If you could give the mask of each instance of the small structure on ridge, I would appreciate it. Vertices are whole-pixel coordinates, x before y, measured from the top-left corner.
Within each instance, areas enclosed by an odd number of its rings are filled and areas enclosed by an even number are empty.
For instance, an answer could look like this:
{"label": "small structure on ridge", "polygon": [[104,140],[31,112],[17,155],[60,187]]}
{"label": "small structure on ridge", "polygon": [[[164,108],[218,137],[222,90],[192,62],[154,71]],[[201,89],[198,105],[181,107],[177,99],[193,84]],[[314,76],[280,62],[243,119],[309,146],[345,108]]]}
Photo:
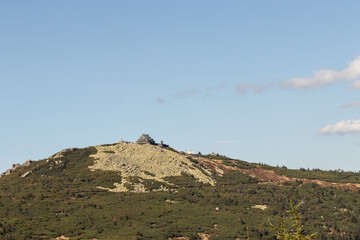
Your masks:
{"label": "small structure on ridge", "polygon": [[136,143],[141,144],[147,144],[156,145],[155,141],[148,135],[150,134],[142,134],[139,139],[138,139]]}
{"label": "small structure on ridge", "polygon": [[154,141],[155,140],[148,135],[150,134],[142,134],[138,140],[135,142],[138,144],[146,144],[157,145],[161,147],[165,147],[163,148],[169,147],[169,145],[163,143],[162,139],[160,144],[159,142],[159,144]]}

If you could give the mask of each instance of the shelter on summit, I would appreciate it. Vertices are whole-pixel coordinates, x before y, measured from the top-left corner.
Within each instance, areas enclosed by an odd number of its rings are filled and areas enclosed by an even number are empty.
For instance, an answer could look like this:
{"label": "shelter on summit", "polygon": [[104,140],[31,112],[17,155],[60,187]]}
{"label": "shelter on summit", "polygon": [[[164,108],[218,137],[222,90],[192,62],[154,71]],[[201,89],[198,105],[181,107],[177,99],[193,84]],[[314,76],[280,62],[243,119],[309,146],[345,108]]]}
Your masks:
{"label": "shelter on summit", "polygon": [[142,134],[140,138],[138,139],[136,143],[141,144],[149,144],[156,145],[155,141],[148,135],[150,134]]}

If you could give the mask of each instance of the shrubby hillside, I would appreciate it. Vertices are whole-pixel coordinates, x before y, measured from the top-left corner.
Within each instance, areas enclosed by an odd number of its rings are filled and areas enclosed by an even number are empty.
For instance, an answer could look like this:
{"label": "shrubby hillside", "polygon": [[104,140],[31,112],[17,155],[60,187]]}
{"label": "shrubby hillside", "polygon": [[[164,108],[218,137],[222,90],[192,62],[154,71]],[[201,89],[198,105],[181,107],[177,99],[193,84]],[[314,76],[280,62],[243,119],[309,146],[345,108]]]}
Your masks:
{"label": "shrubby hillside", "polygon": [[273,224],[278,226],[282,221],[286,225],[291,216],[288,212],[290,199],[295,203],[302,203],[297,210],[305,233],[317,233],[317,239],[360,239],[360,174],[351,172],[312,170],[291,170],[284,167],[274,167],[237,160],[218,155],[189,155],[167,147],[129,143],[117,143],[80,149],[75,148],[64,150],[46,159],[15,166],[0,178],[0,239],[55,239],[61,236],[66,239],[182,239],[242,239],[277,239]]}

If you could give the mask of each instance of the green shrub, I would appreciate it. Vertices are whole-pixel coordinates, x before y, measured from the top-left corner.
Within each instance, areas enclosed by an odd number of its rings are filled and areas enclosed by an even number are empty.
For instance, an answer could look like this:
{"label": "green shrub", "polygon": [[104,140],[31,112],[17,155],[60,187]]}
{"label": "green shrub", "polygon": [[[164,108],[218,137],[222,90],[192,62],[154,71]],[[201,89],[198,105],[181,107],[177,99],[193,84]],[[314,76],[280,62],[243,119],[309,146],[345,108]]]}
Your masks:
{"label": "green shrub", "polygon": [[297,206],[293,206],[293,204],[291,200],[290,201],[290,210],[287,211],[287,213],[291,214],[291,215],[290,219],[293,221],[292,226],[288,226],[289,223],[286,224],[283,220],[281,223],[277,225],[272,225],[276,232],[277,239],[282,240],[310,240],[315,238],[317,234],[317,233],[306,235],[305,231],[299,221],[299,216],[297,212],[298,207],[303,203],[298,204]]}

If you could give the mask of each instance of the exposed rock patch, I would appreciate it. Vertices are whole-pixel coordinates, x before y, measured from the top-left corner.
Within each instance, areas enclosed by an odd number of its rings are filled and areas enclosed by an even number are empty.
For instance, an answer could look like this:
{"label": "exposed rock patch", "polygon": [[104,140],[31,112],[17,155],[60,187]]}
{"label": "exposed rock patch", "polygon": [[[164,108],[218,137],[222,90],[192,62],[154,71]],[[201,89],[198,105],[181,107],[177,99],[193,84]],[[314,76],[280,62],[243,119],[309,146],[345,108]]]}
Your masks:
{"label": "exposed rock patch", "polygon": [[0,174],[0,177],[4,176],[9,175],[17,169],[21,167],[27,167],[31,165],[33,161],[32,160],[28,160],[21,165],[19,163],[15,164],[13,164],[11,169],[7,169],[5,172]]}
{"label": "exposed rock patch", "polygon": [[20,168],[20,164],[18,162],[17,164],[13,164],[11,169],[7,169],[4,173],[0,174],[0,177],[10,175],[10,173],[11,173],[17,169]]}
{"label": "exposed rock patch", "polygon": [[80,149],[74,147],[72,148],[68,148],[63,150],[59,152],[54,154],[52,157],[53,158],[58,158],[63,156],[63,153],[70,151],[76,151]]}
{"label": "exposed rock patch", "polygon": [[238,171],[238,168],[233,167],[225,165],[222,160],[218,160],[205,158],[197,158],[197,160],[207,168],[211,170],[215,175],[222,176],[222,175],[230,172],[231,171]]}
{"label": "exposed rock patch", "polygon": [[32,160],[28,160],[22,164],[21,167],[27,167],[31,165],[33,161]]}
{"label": "exposed rock patch", "polygon": [[26,178],[28,176],[32,174],[32,171],[29,171],[21,175],[22,178]]}
{"label": "exposed rock patch", "polygon": [[257,168],[251,169],[241,169],[239,170],[249,175],[258,179],[263,182],[275,183],[276,184],[280,185],[286,182],[292,181],[290,182],[300,181],[303,183],[315,183],[323,187],[333,187],[339,189],[346,190],[344,189],[349,189],[355,192],[359,192],[360,184],[352,183],[339,183],[329,182],[321,180],[312,179],[294,178],[276,174],[273,170],[266,170],[258,166]]}
{"label": "exposed rock patch", "polygon": [[253,206],[252,207],[252,208],[264,210],[266,210],[268,206],[266,205],[255,205]]}
{"label": "exposed rock patch", "polygon": [[198,236],[202,239],[200,240],[208,240],[213,236],[216,234],[199,233],[198,232]]}
{"label": "exposed rock patch", "polygon": [[[90,157],[96,158],[95,165],[88,167],[93,170],[97,169],[102,170],[119,171],[124,180],[120,183],[117,183],[112,191],[125,191],[129,190],[126,186],[128,177],[137,176],[143,179],[150,179],[165,183],[164,177],[175,176],[180,176],[184,173],[193,176],[198,181],[206,184],[215,185],[215,180],[205,174],[200,170],[192,165],[194,164],[184,156],[161,147],[147,144],[144,145],[131,143],[118,143],[118,144],[107,146],[96,146],[98,152]],[[147,191],[141,183],[132,186],[136,189],[132,191],[141,192]]]}
{"label": "exposed rock patch", "polygon": [[323,187],[333,187],[337,189],[341,189],[343,190],[348,189],[358,193],[360,186],[360,184],[354,183],[341,183],[329,182],[321,180],[311,179],[297,178],[289,177],[275,173],[276,172],[272,170],[268,170],[264,169],[259,166],[255,168],[249,169],[243,169],[235,167],[229,166],[223,164],[222,160],[218,160],[202,158],[197,159],[202,163],[208,168],[212,170],[215,174],[220,176],[224,173],[227,173],[231,171],[237,171],[242,172],[261,181],[260,185],[261,184],[270,184],[282,186],[286,182],[291,182],[300,181],[303,183],[315,183]]}
{"label": "exposed rock patch", "polygon": [[69,240],[70,238],[69,237],[65,237],[64,235],[61,236],[56,238],[56,240]]}

